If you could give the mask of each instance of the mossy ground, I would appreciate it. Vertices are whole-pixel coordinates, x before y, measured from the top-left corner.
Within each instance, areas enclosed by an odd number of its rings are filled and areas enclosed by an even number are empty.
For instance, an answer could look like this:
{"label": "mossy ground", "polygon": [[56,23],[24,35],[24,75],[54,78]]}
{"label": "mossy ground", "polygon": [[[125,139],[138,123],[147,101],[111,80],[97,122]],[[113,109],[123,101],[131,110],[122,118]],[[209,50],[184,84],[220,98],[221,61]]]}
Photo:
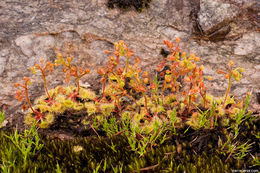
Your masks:
{"label": "mossy ground", "polygon": [[[108,137],[105,131],[99,131],[99,137],[90,129],[86,132],[69,139],[65,139],[58,136],[54,139],[50,137],[55,135],[48,134],[45,130],[43,134],[40,130],[41,142],[45,146],[35,156],[28,158],[26,167],[23,167],[19,152],[10,140],[4,135],[14,133],[9,130],[1,130],[0,137],[0,158],[5,158],[4,154],[7,148],[11,149],[11,158],[16,158],[16,168],[11,170],[17,172],[55,172],[58,163],[62,172],[93,172],[100,164],[99,172],[114,172],[121,169],[124,172],[213,172],[229,172],[236,169],[257,169],[257,167],[253,167],[253,161],[250,155],[245,156],[242,160],[237,160],[232,157],[228,159],[228,155],[220,152],[218,144],[219,139],[225,140],[227,132],[225,128],[220,127],[210,130],[194,130],[187,127],[177,130],[177,135],[170,135],[164,143],[156,146],[147,147],[145,155],[141,157],[129,148],[128,140],[124,133]],[[237,138],[238,141],[252,143],[250,150],[251,155],[257,155],[259,148],[259,139],[256,138],[255,134],[260,124],[259,120],[250,121],[248,120],[240,125],[241,132]],[[63,127],[63,133],[72,129]],[[169,133],[167,130],[165,133]],[[71,136],[73,135],[71,131]]]}

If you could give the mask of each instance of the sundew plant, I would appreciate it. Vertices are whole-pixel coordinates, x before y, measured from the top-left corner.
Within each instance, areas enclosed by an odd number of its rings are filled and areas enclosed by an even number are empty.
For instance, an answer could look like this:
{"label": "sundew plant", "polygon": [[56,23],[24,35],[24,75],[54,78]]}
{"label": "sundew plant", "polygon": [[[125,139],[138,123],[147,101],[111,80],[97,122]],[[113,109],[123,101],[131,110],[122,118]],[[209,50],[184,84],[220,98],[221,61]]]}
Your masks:
{"label": "sundew plant", "polygon": [[[69,117],[66,124],[76,131],[80,127],[86,131],[90,130],[100,138],[104,136],[112,139],[116,136],[126,136],[128,144],[127,148],[141,158],[146,157],[149,151],[159,146],[168,144],[172,138],[176,146],[174,153],[181,154],[183,145],[179,141],[181,137],[192,131],[213,131],[217,129],[224,132],[221,138],[214,138],[218,144],[214,151],[225,155],[227,161],[232,158],[238,160],[248,157],[249,152],[253,145],[250,141],[239,141],[240,128],[248,123],[252,123],[255,117],[247,110],[251,94],[247,92],[246,97],[240,100],[230,95],[232,83],[241,79],[244,71],[241,67],[234,68],[235,64],[232,60],[227,65],[226,71],[221,69],[216,72],[228,80],[228,86],[223,97],[216,97],[209,93],[205,83],[211,81],[213,77],[204,75],[203,65],[197,65],[201,58],[193,54],[188,54],[180,49],[180,39],[176,38],[174,42],[165,40],[164,43],[170,53],[160,62],[155,70],[145,71],[140,67],[141,58],[137,57],[125,42],[121,40],[114,44],[114,50],[104,50],[109,59],[105,65],[97,69],[96,74],[100,76],[100,91],[95,91],[90,88],[81,87],[80,79],[90,73],[89,68],[74,66],[72,57],[64,57],[58,53],[55,63],[40,61],[40,65],[36,64],[31,69],[33,73],[40,72],[44,83],[45,95],[39,96],[33,103],[30,99],[29,95],[30,78],[24,77],[24,84],[16,83],[15,85],[18,89],[15,97],[23,103],[23,109],[27,111],[25,117],[25,123],[30,126],[36,121],[36,126],[42,128],[61,127],[65,116]],[[71,77],[75,77],[76,85],[59,86],[48,90],[46,76],[54,71],[56,66],[62,66],[67,84]],[[111,150],[116,152],[116,144],[110,142],[109,146]],[[258,159],[254,159],[256,165]],[[124,169],[122,165],[118,169]],[[95,170],[100,168],[100,164]]]}

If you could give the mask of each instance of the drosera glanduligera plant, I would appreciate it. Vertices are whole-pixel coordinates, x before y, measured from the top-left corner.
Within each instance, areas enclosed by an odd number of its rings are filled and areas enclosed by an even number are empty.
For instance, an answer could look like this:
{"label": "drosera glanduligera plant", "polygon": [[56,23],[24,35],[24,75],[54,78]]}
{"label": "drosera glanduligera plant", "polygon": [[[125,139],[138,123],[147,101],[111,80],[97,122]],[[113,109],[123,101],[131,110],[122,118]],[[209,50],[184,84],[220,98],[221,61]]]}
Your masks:
{"label": "drosera glanduligera plant", "polygon": [[[207,102],[205,98],[206,92],[206,88],[204,82],[204,78],[207,78],[208,80],[212,80],[212,77],[207,77],[203,76],[203,67],[202,65],[198,67],[196,63],[201,59],[193,54],[190,54],[188,58],[186,54],[180,50],[179,45],[180,39],[176,37],[176,46],[173,42],[165,41],[164,42],[170,50],[170,54],[167,57],[167,61],[163,60],[158,67],[157,71],[161,71],[167,65],[170,69],[165,72],[161,72],[160,76],[164,76],[164,82],[162,88],[162,103],[164,95],[163,92],[166,88],[170,88],[173,94],[175,94],[177,102],[176,103],[178,106],[180,103],[180,98],[182,95],[184,99],[182,103],[185,104],[186,109],[190,112],[192,103],[196,101],[197,97],[197,93],[199,93],[203,99],[204,105],[205,107]],[[180,83],[177,79],[184,76],[184,80],[188,85],[187,89],[180,93]]]}
{"label": "drosera glanduligera plant", "polygon": [[237,68],[233,70],[232,67],[234,64],[234,62],[233,61],[229,61],[228,68],[228,72],[222,71],[223,70],[218,70],[217,74],[223,74],[226,80],[227,78],[228,80],[228,87],[224,98],[223,105],[223,109],[226,105],[226,101],[230,92],[232,82],[232,78],[233,78],[237,81],[239,81],[241,78],[242,77],[241,72],[244,72],[244,69],[242,68]]}
{"label": "drosera glanduligera plant", "polygon": [[[75,99],[80,96],[82,99],[86,99],[90,100],[95,98],[95,93],[88,90],[80,90],[79,80],[85,75],[89,73],[89,69],[83,69],[83,68],[71,65],[71,58],[67,56],[66,62],[59,53],[55,65],[48,60],[45,65],[43,59],[40,60],[41,65],[37,64],[35,66],[31,67],[31,71],[36,74],[38,69],[40,71],[43,79],[46,96],[41,96],[35,100],[35,105],[32,105],[29,96],[29,90],[28,86],[32,83],[28,77],[24,77],[24,84],[15,83],[15,87],[19,87],[15,97],[20,101],[24,101],[23,109],[26,110],[29,105],[30,110],[25,119],[26,124],[32,124],[35,118],[38,124],[40,120],[40,127],[45,128],[49,126],[54,120],[54,115],[62,113],[68,109],[80,110],[84,108],[84,105]],[[77,87],[70,86],[66,87],[59,86],[49,91],[47,87],[47,83],[46,76],[53,71],[54,67],[59,65],[63,65],[64,67],[63,71],[66,75],[66,82],[70,81],[69,80],[70,76],[76,77],[77,83]]]}
{"label": "drosera glanduligera plant", "polygon": [[[46,101],[37,101],[35,106],[30,102],[28,90],[29,78],[25,78],[25,84],[16,84],[16,87],[20,87],[24,90],[18,90],[16,97],[22,102],[24,95],[26,99],[24,109],[29,105],[31,122],[38,116],[37,120],[41,120],[40,127],[48,127],[54,120],[55,116],[71,113],[78,115],[84,115],[78,120],[73,120],[81,123],[86,127],[90,125],[97,135],[99,135],[97,131],[102,130],[106,132],[107,136],[111,137],[123,134],[127,136],[131,150],[144,157],[148,147],[152,148],[157,145],[163,144],[172,131],[176,137],[178,135],[177,131],[187,125],[193,129],[211,129],[217,126],[225,127],[230,124],[229,120],[238,117],[238,113],[245,113],[243,106],[243,101],[236,101],[229,96],[231,85],[231,78],[238,80],[243,76],[237,71],[244,72],[240,67],[232,71],[233,63],[229,63],[229,72],[220,71],[217,73],[224,74],[229,80],[228,88],[224,98],[216,98],[209,94],[205,85],[205,79],[210,81],[212,77],[203,75],[203,67],[195,64],[201,59],[193,54],[188,55],[179,48],[180,39],[176,38],[176,42],[164,41],[165,45],[169,48],[170,54],[159,65],[157,69],[160,73],[153,79],[147,71],[142,71],[140,67],[140,60],[123,40],[115,43],[115,51],[105,51],[108,55],[108,61],[106,65],[98,69],[97,73],[101,76],[102,92],[100,96],[96,96],[93,91],[80,87],[80,79],[89,73],[89,69],[72,65],[70,56],[64,59],[59,53],[54,65],[49,63],[34,66],[32,70],[40,70],[42,74],[46,95],[43,99]],[[76,86],[60,86],[48,91],[46,79],[47,71],[52,71],[54,67],[60,65],[63,67],[63,71],[66,75],[66,82],[69,82],[70,76],[76,77]],[[240,114],[238,124],[244,121],[245,117]],[[159,85],[159,76],[162,80],[162,86]],[[231,108],[225,109],[227,104],[231,104]],[[234,126],[237,135],[238,129],[238,125]],[[184,78],[183,83],[180,82],[179,78]],[[126,61],[121,61],[123,57]],[[167,70],[161,71],[166,67]],[[127,120],[127,125],[121,125],[126,123]],[[242,108],[244,112],[240,111]]]}
{"label": "drosera glanduligera plant", "polygon": [[[140,60],[128,46],[125,42],[121,40],[115,44],[115,51],[105,51],[109,56],[108,64],[98,69],[97,73],[102,76],[101,81],[102,85],[102,96],[94,100],[94,104],[84,103],[89,114],[93,110],[91,114],[101,110],[102,114],[108,116],[112,112],[116,112],[119,116],[128,114],[132,117],[133,121],[140,121],[147,120],[149,125],[153,118],[162,121],[157,118],[165,115],[164,121],[170,119],[172,110],[176,110],[178,115],[185,123],[187,119],[191,118],[192,122],[197,121],[201,115],[200,111],[196,108],[200,106],[210,110],[214,99],[215,98],[207,93],[207,88],[204,83],[204,79],[212,80],[210,76],[204,76],[203,71],[203,67],[195,64],[201,59],[193,54],[188,55],[179,48],[180,39],[176,37],[176,44],[168,41],[163,41],[169,49],[170,54],[159,64],[157,69],[161,78],[163,78],[163,83],[161,89],[159,89],[158,79],[153,80],[148,72],[142,70],[138,67]],[[30,101],[28,91],[29,78],[25,78],[25,85],[15,84],[18,87],[22,87],[25,91],[17,90],[16,98],[22,101],[22,93],[27,97],[23,107],[26,109],[28,104],[33,114],[37,115],[37,120],[44,116],[42,112],[48,112],[52,113],[54,109],[59,113],[64,111],[63,105],[71,108],[82,109],[82,104],[75,98],[80,97],[81,89],[79,82],[82,77],[89,73],[89,69],[72,65],[71,62],[71,57],[63,58],[61,54],[57,54],[57,59],[53,65],[49,60],[46,64],[41,60],[41,65],[36,64],[31,70],[34,74],[38,70],[41,72],[44,83],[45,92],[48,98],[44,100],[49,105],[40,105],[35,110]],[[47,71],[52,72],[54,67],[59,65],[63,66],[63,71],[66,75],[66,82],[69,82],[70,76],[76,77],[76,89],[71,86],[69,90],[59,86],[50,94],[47,87],[47,83],[46,79]],[[229,73],[219,70],[218,73],[223,74],[229,79],[228,88],[223,103],[223,108],[226,103],[231,86],[231,78],[234,77],[237,81],[242,77],[238,70],[243,71],[242,68],[231,70],[233,63],[229,63]],[[133,104],[124,105],[123,101],[127,97]],[[196,103],[200,95],[203,105]],[[121,58],[126,58],[126,63],[122,66]],[[210,111],[210,114],[217,118],[215,111]],[[184,85],[179,82],[179,78],[184,78]],[[159,72],[167,66],[167,71]],[[170,89],[170,93],[165,94],[166,89]],[[184,86],[184,89],[180,90],[181,86]],[[116,107],[110,106],[112,103]],[[59,107],[62,111],[57,111]],[[53,109],[48,110],[51,106]],[[132,58],[135,60],[133,64]]]}
{"label": "drosera glanduligera plant", "polygon": [[23,107],[22,105],[23,110],[26,110],[28,108],[28,104],[31,110],[36,116],[36,121],[37,121],[45,116],[40,112],[38,110],[34,109],[29,97],[29,90],[28,86],[31,85],[31,82],[29,78],[28,77],[24,77],[23,80],[24,80],[24,84],[16,83],[14,85],[15,87],[20,88],[22,89],[18,89],[16,93],[15,98],[19,101],[24,102]]}
{"label": "drosera glanduligera plant", "polygon": [[[145,104],[146,114],[149,120],[151,117],[147,105],[147,99],[146,92],[148,88],[145,85],[146,82],[139,77],[141,70],[138,66],[140,59],[136,56],[134,56],[133,51],[129,49],[127,45],[122,40],[115,44],[115,51],[113,52],[106,50],[105,53],[113,53],[109,56],[109,60],[106,66],[98,69],[98,74],[102,76],[101,80],[102,86],[103,84],[102,91],[102,99],[106,99],[107,94],[106,93],[106,86],[108,81],[108,92],[111,97],[115,99],[115,103],[119,111],[122,112],[119,101],[124,95],[130,99],[138,106],[135,98],[133,92],[138,93],[140,91],[145,99]],[[120,57],[126,56],[126,62],[125,67],[118,67],[120,62]],[[134,65],[130,64],[130,58],[134,58],[135,62]]]}
{"label": "drosera glanduligera plant", "polygon": [[46,102],[51,105],[53,101],[52,97],[51,96],[48,91],[47,84],[46,75],[47,77],[47,72],[51,73],[53,71],[54,65],[54,64],[49,61],[48,60],[44,66],[44,61],[42,58],[40,61],[41,64],[40,65],[38,64],[34,64],[36,65],[30,68],[33,74],[37,74],[37,70],[39,70],[41,73],[41,75],[43,79],[44,83],[44,87],[46,94],[48,97],[48,99],[46,99]]}
{"label": "drosera glanduligera plant", "polygon": [[79,82],[81,78],[87,74],[89,74],[90,70],[87,68],[85,69],[81,67],[75,66],[74,67],[71,63],[71,57],[67,57],[65,61],[61,54],[58,54],[57,59],[55,62],[55,65],[62,65],[64,66],[63,71],[66,75],[66,79],[65,80],[68,84],[70,77],[70,76],[74,76],[76,78],[77,90],[74,94],[71,95],[71,97],[75,99],[75,97],[79,94],[80,90],[80,84]]}

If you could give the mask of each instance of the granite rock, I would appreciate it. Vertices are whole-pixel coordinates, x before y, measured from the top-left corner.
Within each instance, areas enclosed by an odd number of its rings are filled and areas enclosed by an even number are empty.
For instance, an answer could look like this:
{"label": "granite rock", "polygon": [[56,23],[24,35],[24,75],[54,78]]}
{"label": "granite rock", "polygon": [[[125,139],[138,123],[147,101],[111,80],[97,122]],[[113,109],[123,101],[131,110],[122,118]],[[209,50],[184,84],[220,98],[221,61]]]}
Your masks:
{"label": "granite rock", "polygon": [[200,11],[198,14],[198,20],[201,27],[203,31],[206,35],[208,35],[218,30],[227,25],[237,16],[239,11],[237,6],[227,3],[224,2],[220,0],[201,0],[200,3]]}
{"label": "granite rock", "polygon": [[[142,61],[141,67],[151,72],[161,60],[160,49],[165,47],[163,40],[174,40],[177,36],[181,38],[181,47],[188,53],[193,53],[201,57],[201,64],[205,64],[207,75],[211,75],[219,69],[226,70],[227,63],[231,59],[235,61],[235,65],[245,68],[245,82],[240,87],[239,83],[234,83],[234,88],[242,88],[234,92],[238,96],[243,96],[248,88],[260,89],[259,76],[260,55],[259,46],[259,31],[254,23],[240,18],[236,15],[242,12],[235,4],[241,5],[245,3],[231,3],[218,0],[153,0],[148,8],[141,13],[131,10],[108,9],[105,1],[97,0],[84,1],[72,0],[57,1],[43,0],[1,0],[0,5],[0,104],[8,104],[8,116],[17,111],[21,103],[14,99],[15,89],[12,84],[22,81],[23,76],[31,77],[32,83],[30,94],[32,100],[44,93],[43,86],[39,75],[33,76],[28,68],[43,59],[54,61],[58,52],[66,56],[72,56],[74,64],[90,68],[91,72],[86,78],[82,79],[82,83],[89,82],[93,87],[97,86],[98,77],[96,71],[98,67],[105,64],[108,56],[103,51],[113,49],[113,43],[123,39]],[[232,23],[230,30],[233,36],[218,42],[195,37],[194,32],[199,24],[205,33],[211,33],[222,28],[230,22]],[[227,83],[221,76],[215,75],[209,91],[219,96],[224,94]],[[47,77],[49,88],[64,84],[64,76],[62,72],[56,71]],[[243,9],[252,9],[254,16],[258,8],[248,5]]]}

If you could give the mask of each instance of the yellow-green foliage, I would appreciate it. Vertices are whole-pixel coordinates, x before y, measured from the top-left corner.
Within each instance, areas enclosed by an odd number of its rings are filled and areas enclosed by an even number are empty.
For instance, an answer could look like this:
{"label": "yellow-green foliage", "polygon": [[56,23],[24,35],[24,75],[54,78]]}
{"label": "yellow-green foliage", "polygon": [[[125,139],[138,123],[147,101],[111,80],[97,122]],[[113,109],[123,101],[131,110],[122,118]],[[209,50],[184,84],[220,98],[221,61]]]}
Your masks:
{"label": "yellow-green foliage", "polygon": [[114,103],[102,103],[104,104],[100,104],[99,108],[101,112],[104,116],[109,116],[114,109],[115,107]]}
{"label": "yellow-green foliage", "polygon": [[76,103],[78,104],[74,104],[73,108],[75,111],[79,111],[83,109],[84,108],[84,104],[80,103]]}
{"label": "yellow-green foliage", "polygon": [[[87,102],[89,101],[93,101],[96,97],[95,93],[89,89],[81,88],[79,95],[74,96],[77,89],[75,86],[71,86],[65,87],[59,86],[54,89],[50,90],[49,93],[51,96],[53,101],[50,105],[46,100],[49,98],[45,95],[41,96],[35,100],[33,108],[38,111],[44,115],[45,116],[40,119],[40,122],[39,127],[44,128],[46,128],[54,122],[55,116],[63,113],[68,110],[72,110],[76,111],[87,110],[87,113],[90,115],[96,112],[95,104],[92,102]],[[25,123],[28,124],[32,124],[35,115],[34,114],[31,110],[29,110],[26,117],[25,118]],[[76,97],[78,97],[84,100],[84,103],[83,103],[76,101]],[[107,114],[113,110],[106,109],[105,113]]]}
{"label": "yellow-green foliage", "polygon": [[85,100],[93,100],[97,97],[96,96],[95,92],[94,92],[89,89],[84,89],[82,87],[79,93],[79,97]]}
{"label": "yellow-green foliage", "polygon": [[84,105],[87,110],[88,115],[92,115],[92,114],[96,113],[97,110],[96,107],[95,103],[91,102],[86,102]]}

